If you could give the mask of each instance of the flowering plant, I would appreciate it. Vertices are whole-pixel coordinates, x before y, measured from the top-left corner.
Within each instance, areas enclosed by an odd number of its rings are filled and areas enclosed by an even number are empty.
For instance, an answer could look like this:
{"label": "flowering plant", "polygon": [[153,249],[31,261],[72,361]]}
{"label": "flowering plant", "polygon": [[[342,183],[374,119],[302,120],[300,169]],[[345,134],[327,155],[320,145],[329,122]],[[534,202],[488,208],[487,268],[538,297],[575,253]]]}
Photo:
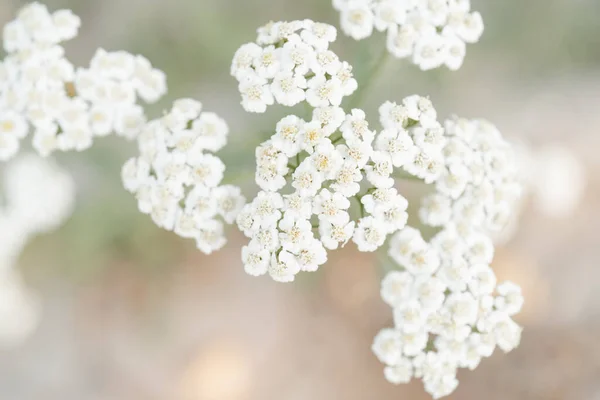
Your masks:
{"label": "flowering plant", "polygon": [[[262,114],[275,104],[290,108],[304,102],[305,114],[294,111],[272,126],[270,138],[253,149],[256,159],[255,182],[260,191],[247,203],[240,187],[223,183],[229,161],[214,154],[225,147],[230,133],[226,121],[190,98],[178,99],[162,117],[150,119],[143,104],[156,102],[167,92],[166,75],[142,56],[97,49],[88,68],[75,68],[67,59],[61,43],[76,37],[81,20],[67,9],[50,13],[45,6],[32,2],[4,27],[5,58],[0,64],[0,162],[15,158],[31,129],[34,149],[44,158],[56,151],[85,150],[93,145],[95,137],[113,134],[136,142],[138,152],[122,166],[122,186],[134,195],[140,212],[148,215],[157,226],[194,240],[199,250],[209,255],[226,245],[226,224],[235,224],[250,241],[240,251],[244,269],[250,276],[268,275],[277,282],[292,282],[300,271],[313,272],[325,265],[330,252],[352,243],[362,252],[386,251],[396,266],[381,279],[381,297],[393,310],[394,328],[385,328],[373,339],[372,350],[383,364],[386,379],[395,385],[419,378],[434,399],[450,394],[457,387],[457,368],[473,369],[497,347],[507,352],[518,346],[522,329],[511,318],[521,310],[523,300],[519,286],[509,282],[498,284],[491,266],[494,253],[493,234],[506,226],[521,194],[512,147],[490,122],[452,117],[441,121],[430,98],[414,95],[380,104],[378,128],[360,106],[360,98],[377,72],[374,68],[364,82],[353,77],[353,67],[329,49],[338,36],[336,27],[307,19],[270,23],[258,29],[257,40],[242,45],[233,56],[230,72],[237,82],[243,110]],[[453,71],[461,67],[466,53],[466,43],[476,43],[484,30],[481,14],[471,11],[470,0],[332,0],[339,13],[342,32],[359,41],[378,31],[387,32],[386,54],[409,59],[424,71],[445,65]],[[74,183],[52,162],[29,156],[13,160],[7,167],[4,188],[8,202],[0,215],[0,236],[9,238],[0,244],[0,265],[12,266],[27,235],[54,229],[68,217],[73,201]],[[420,183],[429,191],[419,202],[416,222],[409,222],[409,193],[403,193],[397,182],[408,179]],[[343,101],[352,95],[350,106]]]}

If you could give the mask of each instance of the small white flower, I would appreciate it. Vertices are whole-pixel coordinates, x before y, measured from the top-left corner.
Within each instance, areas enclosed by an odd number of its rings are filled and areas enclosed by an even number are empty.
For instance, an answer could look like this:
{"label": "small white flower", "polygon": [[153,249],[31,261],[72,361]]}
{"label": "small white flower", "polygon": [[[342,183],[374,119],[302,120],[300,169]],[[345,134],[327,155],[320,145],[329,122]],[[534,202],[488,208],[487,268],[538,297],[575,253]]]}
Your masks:
{"label": "small white flower", "polygon": [[274,104],[274,98],[267,80],[257,75],[252,75],[246,77],[239,85],[239,90],[242,96],[242,105],[247,112],[262,113],[266,111],[267,106]]}
{"label": "small white flower", "polygon": [[327,221],[335,225],[342,225],[348,223],[349,220],[349,216],[347,211],[350,206],[350,201],[345,197],[339,193],[333,193],[326,189],[322,189],[314,199],[313,204],[313,212],[318,216],[321,221]]}
{"label": "small white flower", "polygon": [[295,276],[300,270],[300,265],[294,255],[286,250],[282,250],[278,255],[273,254],[268,269],[270,275],[276,282],[291,282],[294,280]]}
{"label": "small white flower", "polygon": [[271,259],[271,254],[258,243],[252,240],[248,245],[242,248],[242,261],[244,264],[244,269],[246,273],[252,276],[258,276],[263,275],[267,272]]}
{"label": "small white flower", "polygon": [[352,238],[355,244],[357,244],[359,251],[368,252],[373,252],[384,244],[387,234],[386,226],[379,220],[369,216],[360,219],[358,223]]}
{"label": "small white flower", "polygon": [[305,243],[305,245],[298,250],[296,258],[301,270],[309,272],[313,272],[317,270],[319,266],[325,264],[327,260],[327,252],[320,240],[313,239]]}
{"label": "small white flower", "polygon": [[400,306],[410,299],[413,293],[414,279],[411,273],[406,272],[392,271],[385,276],[381,283],[381,296],[384,301],[393,308]]}
{"label": "small white flower", "polygon": [[295,254],[302,248],[304,248],[313,237],[312,228],[310,221],[301,219],[283,218],[279,223],[279,230],[280,228],[279,238],[282,248]]}
{"label": "small white flower", "polygon": [[377,188],[388,188],[394,185],[394,181],[390,175],[393,173],[393,164],[390,155],[384,152],[378,152],[376,151],[371,154],[371,160],[372,164],[368,164],[365,168],[367,180]]}
{"label": "small white flower", "polygon": [[372,349],[374,353],[381,362],[387,365],[394,366],[402,358],[402,338],[401,333],[393,329],[382,329],[375,337],[372,345]]}
{"label": "small white flower", "polygon": [[323,176],[315,167],[312,163],[306,161],[301,163],[292,176],[292,185],[301,196],[315,196],[321,187],[323,180]]}
{"label": "small white flower", "polygon": [[305,100],[306,96],[305,90],[307,87],[306,79],[301,75],[296,75],[290,71],[283,71],[276,74],[270,87],[270,88],[276,101],[285,106],[291,107]]}
{"label": "small white flower", "polygon": [[330,222],[324,220],[320,221],[319,228],[320,238],[323,244],[327,249],[334,250],[340,247],[342,247],[351,239],[354,232],[355,222],[351,221],[346,223],[335,225]]}
{"label": "small white flower", "polygon": [[325,107],[331,105],[336,106],[340,106],[343,96],[342,84],[340,80],[336,78],[328,79],[323,75],[318,75],[308,80],[308,88],[306,94],[306,101],[313,107]]}
{"label": "small white flower", "polygon": [[345,34],[349,35],[356,40],[360,40],[370,36],[373,31],[374,17],[373,13],[368,4],[359,1],[357,2],[349,2],[347,8],[343,8],[340,13],[341,17],[341,27]]}

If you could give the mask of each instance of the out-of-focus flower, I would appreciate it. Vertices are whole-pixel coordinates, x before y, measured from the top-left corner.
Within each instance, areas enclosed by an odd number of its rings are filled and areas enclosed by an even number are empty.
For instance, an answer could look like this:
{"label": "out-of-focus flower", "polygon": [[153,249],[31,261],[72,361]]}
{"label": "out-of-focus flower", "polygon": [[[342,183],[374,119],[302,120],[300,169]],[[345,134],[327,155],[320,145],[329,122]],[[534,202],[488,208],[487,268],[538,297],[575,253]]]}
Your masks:
{"label": "out-of-focus flower", "polygon": [[548,216],[558,218],[567,216],[573,212],[580,203],[584,193],[586,184],[585,170],[581,162],[574,153],[562,145],[552,144],[533,151],[531,168],[533,168],[528,185],[537,209]]}
{"label": "out-of-focus flower", "polygon": [[51,231],[61,226],[72,213],[75,195],[74,184],[70,176],[51,161],[35,155],[22,155],[7,164],[3,172],[2,192],[4,203],[0,209],[0,346],[16,345],[26,338],[36,327],[39,319],[40,306],[36,298],[25,288],[15,267],[19,256],[30,236]]}
{"label": "out-of-focus flower", "polygon": [[25,287],[19,276],[12,268],[3,266],[0,261],[0,347],[11,347],[16,346],[23,342],[28,336],[32,334],[39,322],[41,311],[41,306],[38,299]]}

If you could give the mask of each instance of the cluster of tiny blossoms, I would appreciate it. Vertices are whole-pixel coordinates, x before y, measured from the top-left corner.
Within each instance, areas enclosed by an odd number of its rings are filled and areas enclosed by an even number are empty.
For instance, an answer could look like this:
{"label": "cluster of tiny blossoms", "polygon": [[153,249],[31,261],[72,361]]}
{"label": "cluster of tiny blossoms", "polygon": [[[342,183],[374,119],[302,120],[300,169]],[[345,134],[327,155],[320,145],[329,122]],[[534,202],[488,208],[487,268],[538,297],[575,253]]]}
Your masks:
{"label": "cluster of tiny blossoms", "polygon": [[276,103],[286,106],[293,106],[305,100],[313,107],[340,106],[343,97],[352,94],[357,88],[357,83],[352,74],[352,67],[346,62],[341,61],[329,48],[329,44],[336,40],[337,32],[333,26],[308,20],[270,23],[258,29],[258,37],[256,43],[247,43],[240,47],[234,55],[230,73],[239,81],[239,90],[242,96],[242,105],[246,111],[260,113],[266,112],[267,107]]}
{"label": "cluster of tiny blossoms", "polygon": [[423,70],[429,70],[445,65],[452,70],[460,69],[466,53],[466,43],[474,43],[478,41],[484,29],[482,18],[478,12],[470,12],[470,0],[333,0],[333,5],[340,12],[341,29],[348,35],[357,40],[363,39],[372,35],[374,29],[387,33],[387,51],[397,58],[409,58]]}
{"label": "cluster of tiny blossoms", "polygon": [[435,181],[436,192],[424,198],[419,214],[422,222],[433,227],[441,227],[449,225],[462,225],[488,233],[500,231],[507,225],[520,197],[522,188],[518,177],[516,154],[510,144],[504,140],[500,132],[490,123],[484,120],[471,120],[455,117],[445,121],[442,172]]}
{"label": "cluster of tiny blossoms", "polygon": [[374,339],[373,350],[377,357],[386,365],[384,372],[386,379],[394,384],[407,383],[414,377],[422,379],[426,390],[436,399],[450,394],[458,385],[456,374],[458,368],[475,369],[483,358],[491,356],[496,346],[506,352],[515,348],[520,343],[521,329],[510,317],[520,311],[523,301],[520,288],[509,281],[496,286],[496,277],[489,265],[493,256],[493,244],[488,236],[476,230],[461,231],[452,227],[447,227],[434,236],[429,243],[423,239],[418,230],[407,227],[392,238],[389,255],[405,270],[389,272],[383,280],[381,290],[382,297],[394,310],[394,327],[381,330]]}
{"label": "cluster of tiny blossoms", "polygon": [[16,19],[4,26],[3,42],[7,57],[0,62],[0,160],[8,160],[18,152],[21,140],[29,133],[30,127],[33,131],[33,146],[41,155],[45,156],[56,150],[84,150],[92,145],[93,137],[106,135],[112,132],[125,137],[133,137],[145,122],[144,110],[137,103],[138,97],[147,102],[155,102],[166,92],[166,78],[162,72],[153,68],[146,58],[121,51],[109,53],[99,48],[92,59],[89,68],[75,68],[65,56],[64,48],[59,43],[76,37],[81,20],[69,10],[59,10],[51,14],[44,5],[33,3],[21,9]]}
{"label": "cluster of tiny blossoms", "polygon": [[[375,338],[373,350],[379,359],[386,364],[385,375],[390,382],[397,384],[407,382],[414,377],[423,379],[427,391],[436,399],[452,392],[458,384],[456,373],[458,368],[474,369],[483,357],[489,357],[497,346],[507,352],[519,345],[521,328],[510,318],[520,311],[523,301],[519,287],[509,282],[496,286],[496,277],[490,266],[495,251],[489,232],[501,230],[507,222],[520,194],[513,152],[496,128],[485,121],[453,118],[446,121],[443,128],[435,121],[425,133],[413,127],[406,100],[401,104],[386,102],[380,109],[381,122],[385,129],[379,137],[390,137],[385,143],[405,157],[404,172],[435,187],[435,192],[423,199],[419,213],[422,223],[441,230],[427,243],[418,230],[407,227],[395,234],[391,241],[389,254],[404,270],[391,272],[383,279],[381,292],[384,300],[394,308],[395,328],[384,328]],[[420,106],[428,116],[435,120],[435,110],[424,101]]]}
{"label": "cluster of tiny blossoms", "polygon": [[195,239],[198,249],[207,254],[219,249],[226,243],[223,221],[228,224],[233,223],[239,211],[246,202],[238,187],[230,185],[220,185],[224,175],[225,167],[224,163],[212,153],[218,151],[227,143],[228,127],[224,120],[210,112],[202,112],[201,103],[191,99],[180,99],[175,102],[170,112],[161,118],[150,122],[144,127],[138,138],[139,156],[126,162],[122,170],[122,176],[125,188],[136,195],[140,212],[151,215],[153,220],[158,226],[174,232],[182,237]]}
{"label": "cluster of tiny blossoms", "polygon": [[[379,145],[380,141],[369,127],[363,111],[354,108],[348,116],[341,108],[330,106],[315,109],[310,122],[293,115],[285,117],[277,124],[276,133],[256,150],[257,163],[256,180],[262,190],[252,202],[246,206],[238,216],[238,227],[252,240],[242,251],[242,258],[247,273],[255,276],[269,273],[275,281],[291,282],[299,271],[314,271],[327,260],[327,249],[332,250],[344,246],[351,238],[360,251],[371,252],[383,245],[387,236],[403,228],[407,220],[407,200],[395,190],[392,174],[396,163],[391,153]],[[356,206],[355,219],[351,215],[351,199],[356,199]],[[420,114],[416,113],[414,123],[418,126]]]}
{"label": "cluster of tiny blossoms", "polygon": [[15,268],[19,255],[31,236],[57,229],[71,214],[74,201],[74,184],[70,176],[53,163],[34,155],[23,155],[8,163],[3,172],[2,192],[3,204],[0,208],[0,346],[13,346],[23,341],[35,328],[39,320],[40,307],[36,297],[23,283],[19,273]]}

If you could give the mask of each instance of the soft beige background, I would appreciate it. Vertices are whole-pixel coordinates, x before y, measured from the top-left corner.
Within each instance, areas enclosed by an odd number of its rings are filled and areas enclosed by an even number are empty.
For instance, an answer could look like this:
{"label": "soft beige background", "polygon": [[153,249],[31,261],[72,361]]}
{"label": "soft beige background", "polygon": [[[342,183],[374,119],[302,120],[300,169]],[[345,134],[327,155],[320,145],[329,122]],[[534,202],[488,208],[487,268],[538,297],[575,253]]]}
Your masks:
{"label": "soft beige background", "polygon": [[[23,400],[184,400],[427,399],[419,382],[397,388],[384,381],[382,367],[369,350],[373,335],[392,318],[378,296],[379,269],[375,259],[348,248],[336,253],[320,273],[304,276],[293,286],[245,276],[239,261],[240,235],[233,231],[227,249],[208,258],[195,250],[193,243],[159,230],[144,216],[138,213],[133,199],[120,187],[119,166],[134,150],[109,137],[85,153],[61,155],[58,160],[73,171],[78,183],[78,205],[74,215],[60,231],[35,239],[20,259],[20,267],[29,285],[42,295],[44,311],[40,328],[22,346],[0,351],[0,399]],[[460,372],[461,386],[450,399],[505,399],[600,400],[600,232],[600,22],[599,0],[472,0],[473,7],[483,13],[487,31],[479,44],[469,46],[465,66],[455,74],[445,70],[423,73],[403,62],[389,63],[363,105],[373,118],[379,104],[415,93],[431,96],[442,117],[451,113],[491,119],[509,137],[535,149],[555,142],[573,151],[587,172],[588,184],[581,205],[563,219],[545,216],[530,202],[525,206],[518,234],[498,250],[494,267],[500,277],[512,279],[524,287],[526,307],[518,319],[525,327],[521,348],[508,355],[496,354],[473,372]],[[277,109],[263,116],[245,114],[239,104],[235,81],[228,75],[231,56],[240,44],[253,40],[255,27],[272,19],[308,18],[338,24],[329,0],[47,0],[50,8],[70,7],[84,20],[80,36],[66,45],[69,56],[77,65],[85,64],[97,47],[143,53],[169,76],[170,94],[152,110],[156,116],[177,97],[193,96],[230,121],[231,145],[221,154],[230,164],[227,180],[239,182],[250,196],[256,189],[252,184],[253,150],[285,110]],[[335,46],[341,56],[355,64],[359,75],[366,59],[381,51],[383,37],[377,36],[359,44],[343,37]],[[22,2],[0,0],[0,25],[10,19]]]}

